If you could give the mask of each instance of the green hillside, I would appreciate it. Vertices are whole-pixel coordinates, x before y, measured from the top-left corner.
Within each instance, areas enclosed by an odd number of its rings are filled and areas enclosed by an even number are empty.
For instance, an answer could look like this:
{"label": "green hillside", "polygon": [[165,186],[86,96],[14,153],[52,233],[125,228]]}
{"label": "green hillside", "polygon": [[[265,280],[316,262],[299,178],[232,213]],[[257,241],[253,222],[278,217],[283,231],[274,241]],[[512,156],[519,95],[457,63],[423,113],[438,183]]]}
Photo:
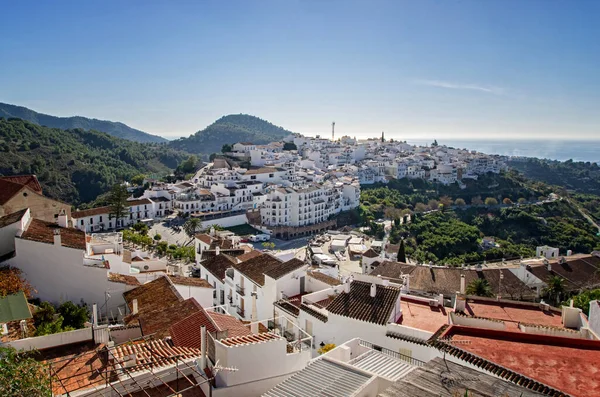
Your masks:
{"label": "green hillside", "polygon": [[101,132],[76,129],[68,131],[40,126],[20,119],[5,119],[0,117],[0,175],[36,174],[46,195],[76,205],[94,200],[99,195],[108,191],[113,184],[130,178],[141,173],[147,174],[154,173],[166,174],[172,171],[188,155],[162,144],[144,144],[117,138]]}
{"label": "green hillside", "polygon": [[92,130],[104,132],[113,136],[138,142],[147,143],[158,142],[156,143],[167,142],[165,138],[149,134],[139,130],[130,127],[122,123],[102,120],[92,119],[79,116],[69,117],[57,117],[36,112],[28,108],[2,103],[0,103],[0,117],[9,118],[17,118],[25,120],[35,124],[52,128],[59,128],[64,130],[80,128],[87,131]]}
{"label": "green hillside", "polygon": [[199,131],[187,138],[182,138],[168,143],[171,147],[192,153],[208,155],[215,152],[220,152],[221,148],[224,144],[232,144],[238,142],[251,142],[257,144],[265,144],[274,141],[280,140],[291,133],[290,131],[254,116],[242,114],[224,116],[203,130]]}

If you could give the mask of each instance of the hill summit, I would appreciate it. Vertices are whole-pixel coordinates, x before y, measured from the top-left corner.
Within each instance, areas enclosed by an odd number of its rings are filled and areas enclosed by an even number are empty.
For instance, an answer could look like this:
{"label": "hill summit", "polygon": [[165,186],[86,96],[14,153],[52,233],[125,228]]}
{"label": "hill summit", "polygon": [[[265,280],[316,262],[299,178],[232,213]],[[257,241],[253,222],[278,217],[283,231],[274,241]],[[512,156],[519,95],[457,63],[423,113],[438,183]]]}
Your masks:
{"label": "hill summit", "polygon": [[238,142],[251,142],[257,144],[264,144],[281,139],[292,132],[257,117],[245,114],[236,114],[222,117],[207,127],[203,130],[199,131],[187,138],[182,138],[168,143],[174,148],[186,151],[192,153],[205,154],[207,155],[216,152],[220,152],[221,148],[224,144],[232,144]]}
{"label": "hill summit", "polygon": [[130,140],[142,143],[163,143],[168,141],[164,138],[150,134],[130,127],[122,123],[88,118],[79,116],[67,117],[58,117],[40,113],[34,111],[25,107],[2,103],[0,103],[0,117],[9,118],[17,118],[39,125],[66,130],[75,129],[82,129],[86,131],[93,130],[103,132],[116,137]]}

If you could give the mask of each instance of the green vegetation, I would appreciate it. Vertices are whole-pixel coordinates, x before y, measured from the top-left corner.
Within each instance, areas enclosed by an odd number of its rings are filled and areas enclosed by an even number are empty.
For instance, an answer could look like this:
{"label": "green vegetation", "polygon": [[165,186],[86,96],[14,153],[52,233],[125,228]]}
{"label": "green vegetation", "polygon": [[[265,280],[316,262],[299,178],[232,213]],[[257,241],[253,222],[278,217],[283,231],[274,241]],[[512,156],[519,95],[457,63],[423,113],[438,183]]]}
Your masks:
{"label": "green vegetation", "polygon": [[116,137],[142,143],[164,143],[168,141],[164,138],[149,134],[130,127],[122,123],[87,118],[78,116],[72,117],[57,117],[39,113],[24,107],[0,103],[0,117],[9,118],[18,118],[37,125],[66,130],[72,129],[76,129],[100,131]]}
{"label": "green vegetation", "polygon": [[132,243],[144,249],[153,251],[160,256],[166,256],[171,259],[179,259],[191,262],[195,261],[195,249],[194,245],[184,247],[173,244],[169,245],[167,241],[158,241],[155,237],[151,237],[147,235],[148,230],[146,224],[146,229],[138,228],[139,232],[133,229],[141,223],[139,223],[130,229],[123,230],[123,240]]}
{"label": "green vegetation", "polygon": [[284,152],[285,151],[297,150],[297,146],[292,142],[285,142],[283,148]]}
{"label": "green vegetation", "polygon": [[565,285],[564,287],[565,280],[559,276],[550,276],[547,282],[547,287],[544,288],[543,292],[543,296],[548,299],[553,306],[558,306],[558,304],[565,293]]}
{"label": "green vegetation", "polygon": [[475,279],[467,285],[466,291],[466,295],[488,297],[492,297],[493,293],[491,287],[486,279]]}
{"label": "green vegetation", "polygon": [[193,238],[197,231],[198,232],[202,227],[202,225],[200,219],[196,218],[191,218],[187,220],[183,226],[183,229],[186,234],[189,238]]}
{"label": "green vegetation", "polygon": [[[578,295],[572,297],[574,307],[580,308],[586,315],[589,315],[589,305],[591,301],[596,300],[600,300],[600,289],[596,289],[592,290],[588,290],[583,292]],[[564,306],[569,306],[569,301],[565,301],[560,304]]]}
{"label": "green vegetation", "polygon": [[89,320],[89,313],[85,304],[76,305],[69,301],[65,302],[56,308],[50,303],[45,301],[40,304],[38,310],[33,314],[35,329],[36,327],[35,336],[41,336],[83,328],[85,323]]}
{"label": "green vegetation", "polygon": [[279,140],[292,133],[257,117],[243,114],[237,114],[223,117],[204,129],[187,138],[183,138],[170,142],[169,146],[192,153],[208,155],[212,153],[222,152],[225,144],[231,145],[238,142],[251,142],[257,144],[264,144]]}
{"label": "green vegetation", "polygon": [[92,201],[102,194],[108,192],[113,185],[133,178],[141,173],[170,173],[187,155],[162,144],[143,144],[113,137],[104,133],[79,129],[66,131],[39,126],[19,119],[0,119],[0,175],[36,174],[44,190],[44,195],[77,205]]}
{"label": "green vegetation", "polygon": [[108,201],[110,208],[110,212],[109,216],[114,217],[117,223],[126,215],[127,211],[127,199],[129,195],[127,191],[126,187],[120,184],[115,184],[112,188],[110,193],[108,197]]}
{"label": "green vegetation", "polygon": [[510,166],[523,173],[525,177],[576,192],[600,195],[600,167],[597,163],[585,162],[576,162],[569,160],[564,162],[538,159],[533,158],[523,162],[509,162]]}
{"label": "green vegetation", "polygon": [[50,381],[45,366],[33,358],[31,353],[17,352],[13,347],[0,347],[0,390],[3,396],[20,397],[35,397],[48,396],[52,395]]}

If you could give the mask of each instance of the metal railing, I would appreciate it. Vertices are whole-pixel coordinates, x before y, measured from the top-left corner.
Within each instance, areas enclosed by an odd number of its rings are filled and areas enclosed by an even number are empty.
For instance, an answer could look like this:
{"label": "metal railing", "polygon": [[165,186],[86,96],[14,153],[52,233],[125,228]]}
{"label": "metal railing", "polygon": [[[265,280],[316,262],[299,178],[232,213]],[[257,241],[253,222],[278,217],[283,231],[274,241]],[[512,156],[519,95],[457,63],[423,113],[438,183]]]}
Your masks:
{"label": "metal railing", "polygon": [[244,295],[244,291],[245,291],[244,287],[242,287],[238,284],[236,284],[236,292],[240,294],[240,295]]}
{"label": "metal railing", "polygon": [[359,345],[373,350],[378,351],[385,355],[407,362],[414,366],[421,366],[425,365],[425,362],[406,355],[400,353],[374,344],[370,342],[365,341],[361,339],[359,342]]}

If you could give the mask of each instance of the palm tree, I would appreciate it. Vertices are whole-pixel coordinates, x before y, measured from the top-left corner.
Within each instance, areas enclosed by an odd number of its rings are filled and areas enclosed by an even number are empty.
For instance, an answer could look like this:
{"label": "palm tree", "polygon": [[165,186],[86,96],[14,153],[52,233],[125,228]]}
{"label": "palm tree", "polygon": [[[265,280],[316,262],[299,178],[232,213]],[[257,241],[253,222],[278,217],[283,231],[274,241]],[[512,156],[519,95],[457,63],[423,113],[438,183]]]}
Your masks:
{"label": "palm tree", "polygon": [[183,226],[184,231],[188,237],[193,238],[193,237],[197,231],[201,229],[202,225],[200,219],[192,217],[185,222]]}
{"label": "palm tree", "polygon": [[563,295],[565,291],[564,284],[564,279],[558,276],[551,276],[547,281],[547,287],[545,287],[543,291],[544,295],[548,297],[548,299],[552,301],[554,305],[557,305],[560,300],[561,295]]}
{"label": "palm tree", "polygon": [[482,279],[478,278],[469,283],[466,289],[467,295],[473,295],[485,297],[489,297],[493,296],[493,293],[491,287],[486,279]]}

